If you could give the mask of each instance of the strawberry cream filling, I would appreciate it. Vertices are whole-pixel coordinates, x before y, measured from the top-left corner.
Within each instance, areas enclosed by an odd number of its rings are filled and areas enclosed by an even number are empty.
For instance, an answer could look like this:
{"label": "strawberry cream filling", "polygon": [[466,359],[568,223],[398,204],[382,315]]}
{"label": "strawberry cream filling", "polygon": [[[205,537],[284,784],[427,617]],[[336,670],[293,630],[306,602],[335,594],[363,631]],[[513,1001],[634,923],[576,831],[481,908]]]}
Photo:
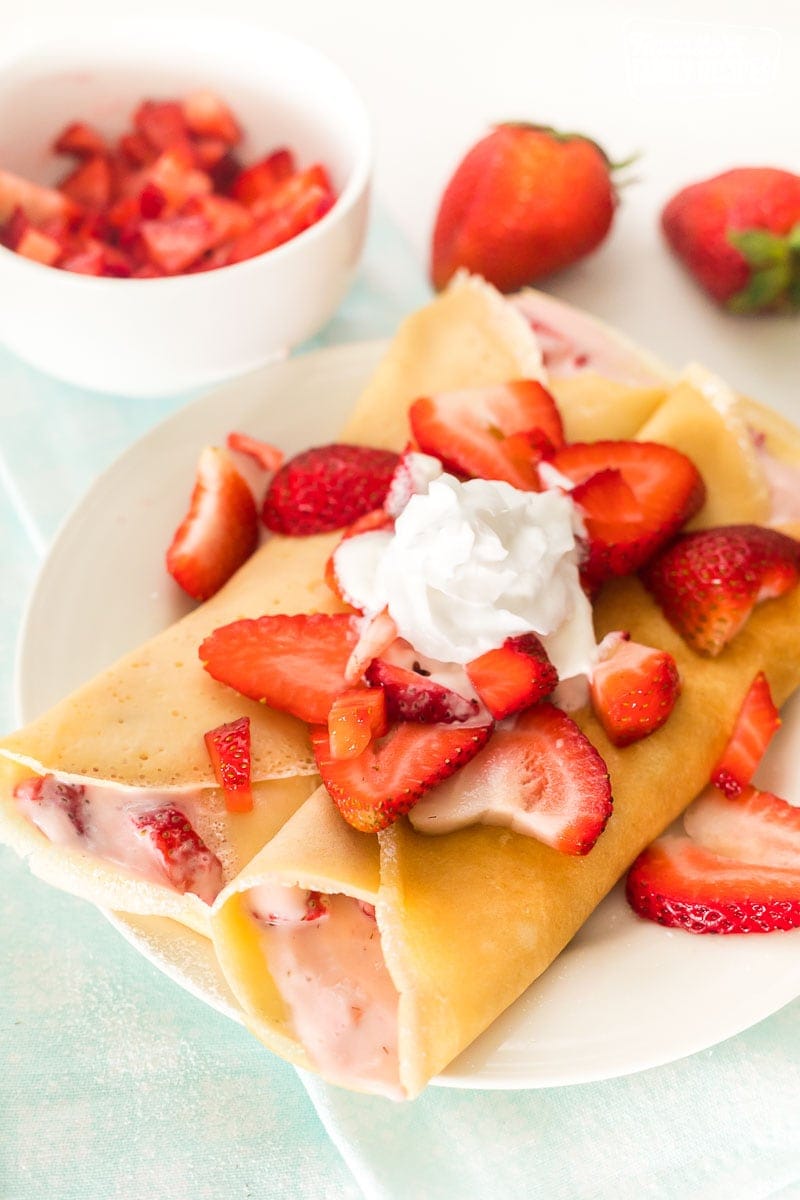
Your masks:
{"label": "strawberry cream filling", "polygon": [[208,904],[212,903],[224,884],[222,864],[196,832],[192,818],[193,801],[190,795],[182,793],[179,802],[171,793],[104,786],[46,774],[23,780],[14,791],[19,810],[52,843],[123,867],[143,880],[183,893],[191,892]]}
{"label": "strawberry cream filling", "polygon": [[287,1010],[294,1033],[307,1050],[316,1068],[330,1081],[402,1099],[398,1070],[398,994],[385,964],[380,935],[372,906],[355,898],[338,894],[323,896],[303,889],[263,884],[248,891],[248,906],[259,932],[259,940],[266,964]]}

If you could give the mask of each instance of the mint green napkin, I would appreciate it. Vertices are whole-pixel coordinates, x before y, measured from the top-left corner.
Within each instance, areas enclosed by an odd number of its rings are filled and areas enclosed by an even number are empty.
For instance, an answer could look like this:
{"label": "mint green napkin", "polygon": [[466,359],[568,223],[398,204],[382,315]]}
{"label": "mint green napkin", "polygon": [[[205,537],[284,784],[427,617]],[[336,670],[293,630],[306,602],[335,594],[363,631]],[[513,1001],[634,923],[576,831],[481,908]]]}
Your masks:
{"label": "mint green napkin", "polygon": [[[234,1024],[175,986],[133,950],[94,908],[35,881],[13,855],[0,848],[0,942],[3,970],[0,986],[0,1200],[347,1200],[361,1196],[376,1200],[503,1197],[548,1200],[756,1200],[800,1198],[800,1001],[735,1039],[670,1066],[603,1083],[525,1092],[458,1091],[433,1088],[407,1106],[355,1096],[292,1070]],[[95,476],[135,438],[188,398],[134,402],[89,394],[46,378],[0,351],[0,517],[3,562],[0,586],[0,729],[12,727],[12,665],[22,608],[40,560],[64,514]],[[339,313],[314,345],[386,335],[428,294],[419,268],[394,230],[377,216],[358,280]],[[589,987],[584,1020],[593,1019]]]}

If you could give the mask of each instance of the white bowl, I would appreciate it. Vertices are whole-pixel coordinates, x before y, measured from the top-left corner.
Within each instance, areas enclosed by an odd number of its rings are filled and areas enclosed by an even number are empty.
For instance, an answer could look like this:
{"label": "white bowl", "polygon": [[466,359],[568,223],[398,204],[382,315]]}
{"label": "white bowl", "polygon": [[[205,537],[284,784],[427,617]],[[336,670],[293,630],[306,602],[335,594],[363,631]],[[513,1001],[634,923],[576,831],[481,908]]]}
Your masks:
{"label": "white bowl", "polygon": [[333,313],[351,281],[363,246],[367,217],[371,153],[369,123],[361,100],[342,72],[316,50],[289,37],[236,22],[161,17],[91,26],[17,53],[0,67],[0,166],[40,183],[52,183],[69,165],[49,152],[52,139],[67,122],[84,118],[112,136],[122,132],[142,98],[174,98],[199,87],[216,89],[238,115],[246,135],[240,154],[245,164],[286,143],[296,152],[301,167],[320,160],[327,166],[339,199],[317,224],[275,250],[238,264],[203,273],[155,279],[111,279],[84,276],[37,264],[0,246],[0,340],[22,358],[46,372],[83,387],[132,396],[168,395],[221,380],[260,366],[317,331]]}

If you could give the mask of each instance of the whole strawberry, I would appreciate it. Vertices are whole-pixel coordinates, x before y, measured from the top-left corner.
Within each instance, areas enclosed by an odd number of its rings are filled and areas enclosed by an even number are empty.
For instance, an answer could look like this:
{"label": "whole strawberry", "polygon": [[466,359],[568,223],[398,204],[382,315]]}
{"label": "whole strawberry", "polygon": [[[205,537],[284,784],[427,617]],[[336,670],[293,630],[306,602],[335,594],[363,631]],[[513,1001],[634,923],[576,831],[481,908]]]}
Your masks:
{"label": "whole strawberry", "polygon": [[499,124],[466,154],[443,193],[433,235],[431,275],[435,288],[442,289],[459,267],[481,275],[502,291],[511,292],[571,264],[593,251],[607,235],[614,215],[617,197],[611,180],[612,165],[598,144],[581,135],[561,133],[549,127],[519,123]]}
{"label": "whole strawberry", "polygon": [[715,301],[736,313],[800,310],[800,176],[776,168],[750,167],[734,169],[684,188],[669,201],[662,212],[662,227],[672,250]]}

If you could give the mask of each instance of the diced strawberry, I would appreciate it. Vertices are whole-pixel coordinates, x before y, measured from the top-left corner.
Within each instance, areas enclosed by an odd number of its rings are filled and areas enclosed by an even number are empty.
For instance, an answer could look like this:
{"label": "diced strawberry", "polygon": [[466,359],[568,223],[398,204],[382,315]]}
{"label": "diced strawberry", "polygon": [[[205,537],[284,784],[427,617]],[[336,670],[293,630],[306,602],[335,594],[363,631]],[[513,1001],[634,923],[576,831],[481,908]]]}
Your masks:
{"label": "diced strawberry", "polygon": [[369,684],[374,688],[382,690],[385,696],[387,716],[390,721],[408,721],[428,724],[437,723],[446,724],[461,723],[475,718],[480,711],[477,701],[465,697],[432,679],[430,673],[417,662],[412,666],[406,667],[377,656],[366,669],[365,676]]}
{"label": "diced strawberry", "polygon": [[61,247],[56,240],[31,227],[25,231],[17,243],[15,248],[17,253],[22,256],[45,265],[51,266],[57,262],[62,253]]}
{"label": "diced strawberry", "polygon": [[[167,206],[167,199],[163,190],[151,181],[147,181],[138,196],[138,214],[146,220],[154,220],[160,217]],[[137,199],[120,201],[123,205],[129,203],[137,204]]]}
{"label": "diced strawberry", "polygon": [[728,799],[714,787],[708,787],[684,814],[684,826],[689,836],[715,854],[746,863],[800,871],[800,808],[773,794],[747,786],[735,799]]}
{"label": "diced strawberry", "polygon": [[253,228],[237,237],[213,265],[231,265],[269,251],[299,235],[322,218],[335,203],[335,195],[329,183],[320,182],[321,168],[315,167],[298,173],[276,188],[272,194],[253,203],[250,207],[255,219]]}
{"label": "diced strawberry", "polygon": [[153,262],[167,274],[177,274],[183,272],[209,248],[214,236],[210,225],[203,217],[196,215],[185,216],[180,215],[149,221],[141,221],[140,233],[149,256]]}
{"label": "diced strawberry", "polygon": [[674,628],[697,653],[715,657],[744,625],[757,603],[782,595],[797,585],[800,575],[800,542],[778,531],[754,525],[733,525],[703,530],[683,535],[644,568],[642,578]]}
{"label": "diced strawberry", "polygon": [[250,698],[315,724],[325,723],[334,700],[347,686],[345,667],[358,638],[357,621],[350,614],[271,615],[237,621],[217,629],[200,644],[199,655],[205,668],[212,677]]}
{"label": "diced strawberry", "polygon": [[535,838],[564,854],[585,855],[591,850],[611,816],[613,804],[607,767],[598,752],[568,715],[546,701],[519,714],[513,723],[498,727],[484,750],[455,778],[429,792],[409,815],[414,828],[423,833],[442,834],[475,823],[507,826],[521,834]]}
{"label": "diced strawberry", "polygon": [[107,156],[109,152],[109,147],[105,139],[94,127],[84,122],[74,122],[67,125],[55,139],[53,145],[54,152],[58,154],[70,155],[79,158],[89,158],[95,156]]}
{"label": "diced strawberry", "polygon": [[589,540],[588,557],[583,566],[583,577],[591,588],[612,576],[629,574],[637,570],[698,511],[705,499],[705,487],[695,465],[681,452],[662,444],[630,441],[601,441],[593,443],[574,443],[557,450],[551,460],[553,466],[577,485],[572,494],[583,515]]}
{"label": "diced strawberry", "polygon": [[539,431],[553,447],[563,444],[563,429],[559,412],[551,395],[538,381],[518,380],[504,384],[441,393],[418,399],[411,405],[409,416],[412,432],[421,450],[440,459],[446,469],[461,475],[506,481],[523,490],[539,490],[537,466],[541,454],[535,441],[527,454],[516,437],[509,447],[507,440],[513,435]]}
{"label": "diced strawberry", "polygon": [[[640,855],[629,872],[626,890],[628,901],[639,915],[660,924],[700,934],[763,933],[800,927],[800,865],[790,869],[752,864],[716,854],[687,837],[670,835],[657,840]],[[725,802],[735,806],[738,801]]]}
{"label": "diced strawberry", "polygon": [[228,448],[236,452],[245,454],[264,470],[270,472],[279,469],[284,460],[284,454],[280,449],[264,441],[240,432],[232,431],[227,436],[226,443]]}
{"label": "diced strawberry", "polygon": [[33,223],[38,224],[52,218],[59,217],[69,220],[81,216],[80,206],[58,190],[40,186],[6,171],[0,170],[0,223],[7,222],[18,208]]}
{"label": "diced strawberry", "polygon": [[297,170],[293,154],[288,148],[280,148],[264,158],[241,170],[230,184],[230,194],[242,204],[249,205],[274,193],[280,184],[294,174]]}
{"label": "diced strawberry", "polygon": [[173,101],[164,101],[144,100],[133,114],[133,122],[136,130],[156,150],[163,151],[184,143],[188,139],[189,131],[181,103]]}
{"label": "diced strawberry", "polygon": [[[110,206],[105,215],[108,223],[113,230],[120,230],[135,223],[137,228],[142,215],[141,200],[141,194],[123,196]],[[147,184],[145,190],[149,192],[151,185]],[[163,195],[160,190],[154,189],[159,195]]]}
{"label": "diced strawberry", "polygon": [[174,535],[166,557],[168,571],[188,594],[198,600],[204,600],[218,591],[255,549],[258,538],[258,521],[256,508],[251,491],[226,452],[215,447],[207,447],[201,452],[188,513]]}
{"label": "diced strawberry", "polygon": [[66,177],[58,185],[61,192],[77,204],[90,209],[105,209],[111,200],[113,183],[111,168],[108,160],[105,156],[95,155],[84,160]]}
{"label": "diced strawberry", "polygon": [[680,692],[680,680],[674,658],[668,652],[628,640],[621,640],[610,655],[596,664],[591,674],[590,691],[593,709],[610,740],[619,747],[624,747],[653,733],[668,720]]}
{"label": "diced strawberry", "polygon": [[317,764],[325,786],[345,819],[357,829],[366,832],[377,832],[407,812],[423,793],[452,774],[470,760],[486,743],[492,731],[491,725],[474,727],[429,725],[402,722],[392,726],[384,737],[370,742],[360,756],[350,759],[336,759],[331,753],[327,725],[312,726],[311,737]]}
{"label": "diced strawberry", "polygon": [[730,798],[738,796],[750,782],[771,740],[781,723],[781,718],[772,698],[768,682],[763,672],[758,672],[743,702],[727,745],[711,774],[711,782]]}
{"label": "diced strawberry", "polygon": [[333,702],[328,717],[328,732],[331,756],[338,759],[356,757],[362,753],[373,738],[383,736],[388,728],[385,696],[381,690],[365,687],[352,687],[341,693]]}
{"label": "diced strawberry", "polygon": [[246,207],[226,197],[209,193],[192,197],[181,210],[182,214],[198,214],[208,222],[212,235],[209,245],[210,248],[241,235],[248,231],[253,226],[253,216]]}
{"label": "diced strawberry", "polygon": [[466,674],[494,719],[501,720],[543,699],[552,692],[558,681],[558,675],[538,637],[533,633],[507,638],[501,647],[487,652],[466,664]]}
{"label": "diced strawberry", "polygon": [[340,585],[336,569],[336,553],[342,542],[361,534],[377,531],[391,531],[394,527],[394,520],[382,507],[371,511],[360,517],[344,530],[340,541],[327,560],[324,575],[325,581],[333,592],[345,603],[349,603]]}
{"label": "diced strawberry", "polygon": [[65,256],[58,265],[63,269],[86,275],[114,277],[128,277],[131,273],[130,261],[120,250],[94,239],[87,239],[80,244],[80,248]]}
{"label": "diced strawberry", "polygon": [[164,151],[137,177],[131,180],[131,188],[137,195],[148,182],[156,185],[163,193],[166,198],[169,211],[176,212],[192,197],[210,192],[213,185],[208,174],[195,168],[193,153],[190,148],[180,145],[176,145]]}
{"label": "diced strawberry", "polygon": [[146,166],[153,162],[157,156],[157,151],[149,141],[140,133],[125,133],[120,138],[117,145],[120,154],[131,167],[138,168]]}
{"label": "diced strawberry", "polygon": [[192,142],[196,161],[199,168],[207,172],[214,170],[229,153],[229,146],[224,140],[216,138],[197,138]]}
{"label": "diced strawberry", "polygon": [[199,165],[207,171],[212,181],[213,187],[217,194],[228,194],[235,179],[242,171],[242,163],[234,153],[228,151],[212,165],[208,165],[204,162],[202,153],[197,148]]}
{"label": "diced strawberry", "polygon": [[219,860],[200,838],[185,815],[173,805],[166,805],[156,809],[134,813],[132,817],[133,824],[141,836],[149,841],[153,852],[172,887],[181,893],[191,892],[210,905],[224,884],[223,870]]}
{"label": "diced strawberry", "polygon": [[386,494],[398,457],[394,452],[369,447],[344,444],[330,444],[305,451],[287,461],[274,476],[266,493],[261,517],[269,529],[283,534],[306,535],[329,531],[346,526],[380,506]]}
{"label": "diced strawberry", "polygon": [[48,773],[42,776],[34,776],[23,780],[14,788],[14,798],[25,814],[39,826],[38,809],[52,809],[65,818],[79,836],[84,836],[86,832],[87,808],[85,789],[83,785],[57,779],[53,774]]}
{"label": "diced strawberry", "polygon": [[198,90],[185,97],[181,103],[182,114],[185,124],[194,136],[217,139],[231,146],[236,145],[241,139],[241,130],[231,110],[217,94],[210,90]]}
{"label": "diced strawberry", "polygon": [[223,791],[226,807],[231,812],[247,812],[253,809],[253,799],[251,783],[251,746],[250,721],[248,717],[241,717],[231,722],[225,723],[205,733],[204,738],[216,779]]}

